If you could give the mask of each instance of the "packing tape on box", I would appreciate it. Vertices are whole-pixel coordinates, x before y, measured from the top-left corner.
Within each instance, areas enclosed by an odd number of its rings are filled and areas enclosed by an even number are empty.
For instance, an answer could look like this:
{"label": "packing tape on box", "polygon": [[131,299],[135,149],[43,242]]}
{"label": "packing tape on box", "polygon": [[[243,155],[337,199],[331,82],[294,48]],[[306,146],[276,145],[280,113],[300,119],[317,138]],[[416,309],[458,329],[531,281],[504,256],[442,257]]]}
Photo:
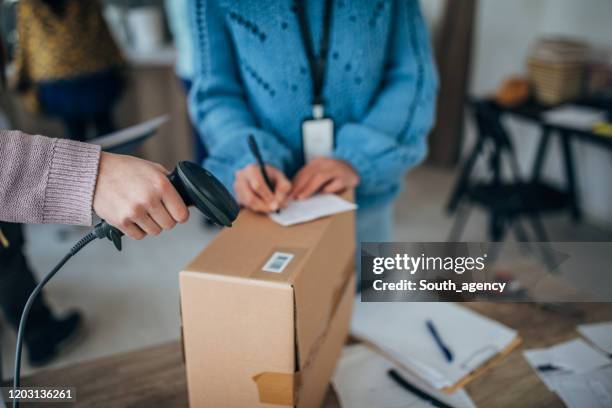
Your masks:
{"label": "packing tape on box", "polygon": [[297,390],[299,386],[300,378],[300,373],[263,372],[252,377],[258,388],[260,402],[279,405],[293,406],[297,404]]}
{"label": "packing tape on box", "polygon": [[[293,373],[271,372],[264,372],[257,374],[252,377],[258,388],[259,396],[259,402],[279,405],[294,406],[298,404],[298,391],[301,384],[301,371]],[[332,302],[331,314],[323,332],[316,340],[302,368],[307,369],[315,359],[329,332],[331,322],[337,311],[342,295],[345,291],[347,286],[351,281],[352,274],[354,270],[354,262],[347,267],[347,271],[342,279],[342,283],[334,293],[334,298]]]}

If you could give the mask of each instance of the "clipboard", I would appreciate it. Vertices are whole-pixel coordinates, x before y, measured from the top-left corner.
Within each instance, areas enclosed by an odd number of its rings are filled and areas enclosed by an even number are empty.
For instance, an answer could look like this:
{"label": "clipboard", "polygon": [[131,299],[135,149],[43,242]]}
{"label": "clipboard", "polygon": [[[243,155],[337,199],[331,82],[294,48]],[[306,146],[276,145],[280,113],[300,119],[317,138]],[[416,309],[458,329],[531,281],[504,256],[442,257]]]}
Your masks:
{"label": "clipboard", "polygon": [[[522,339],[519,335],[513,342],[504,349],[492,357],[480,366],[462,378],[457,382],[450,386],[445,387],[441,389],[444,393],[451,394],[464,387],[477,378],[483,375],[492,368],[503,362],[508,355],[522,344]],[[388,359],[402,369],[414,375],[419,376],[419,373],[412,368],[407,366],[396,359],[384,350],[374,343],[362,338],[355,336],[353,336],[358,342],[363,343]]]}
{"label": "clipboard", "polygon": [[[518,332],[504,325],[461,306],[450,303],[364,303],[356,305],[353,320],[352,335],[376,350],[405,370],[421,378],[435,388],[448,393],[452,393],[477,378],[502,361],[521,344],[522,340]],[[446,361],[439,349],[425,328],[425,321],[431,317],[437,325],[442,337],[454,353],[455,359],[451,362]]]}
{"label": "clipboard", "polygon": [[503,362],[508,355],[522,344],[522,338],[518,335],[508,346],[492,357],[479,367],[468,374],[452,386],[443,388],[443,391],[447,393],[453,393],[459,389],[464,387],[473,380],[481,376],[495,366]]}

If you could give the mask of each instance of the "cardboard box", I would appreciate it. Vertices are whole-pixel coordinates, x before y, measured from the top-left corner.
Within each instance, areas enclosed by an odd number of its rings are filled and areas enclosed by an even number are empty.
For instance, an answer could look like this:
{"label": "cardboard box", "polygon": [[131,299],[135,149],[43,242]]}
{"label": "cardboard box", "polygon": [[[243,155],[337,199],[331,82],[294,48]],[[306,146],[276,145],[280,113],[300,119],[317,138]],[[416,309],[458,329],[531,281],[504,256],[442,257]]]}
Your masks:
{"label": "cardboard box", "polygon": [[348,333],[354,290],[354,252],[355,248],[354,213],[348,212],[290,227],[278,226],[267,217],[243,210],[233,228],[224,230],[180,275],[183,341],[190,403],[191,408],[210,407],[277,407],[281,406],[320,407]]}

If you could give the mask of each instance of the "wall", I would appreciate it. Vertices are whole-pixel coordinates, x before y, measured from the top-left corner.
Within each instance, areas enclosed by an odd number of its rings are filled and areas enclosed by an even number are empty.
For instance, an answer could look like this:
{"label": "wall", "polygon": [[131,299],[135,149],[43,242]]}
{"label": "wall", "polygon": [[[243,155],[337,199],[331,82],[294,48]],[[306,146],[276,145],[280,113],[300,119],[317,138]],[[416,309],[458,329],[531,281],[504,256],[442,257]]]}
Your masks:
{"label": "wall", "polygon": [[[471,80],[471,94],[482,95],[491,92],[506,75],[524,72],[524,61],[530,46],[538,36],[549,34],[560,34],[577,36],[597,45],[612,47],[612,0],[480,0],[478,12]],[[586,216],[593,222],[612,225],[612,156],[610,151],[604,151],[583,143],[574,143],[574,149],[581,202]],[[511,120],[508,124],[510,131],[515,134],[515,142],[523,167],[526,171],[532,162],[538,137],[537,130],[531,126]],[[562,161],[558,146],[550,150],[545,175],[556,182],[562,180]],[[468,127],[468,140],[472,128]],[[424,4],[424,8],[432,7]]]}

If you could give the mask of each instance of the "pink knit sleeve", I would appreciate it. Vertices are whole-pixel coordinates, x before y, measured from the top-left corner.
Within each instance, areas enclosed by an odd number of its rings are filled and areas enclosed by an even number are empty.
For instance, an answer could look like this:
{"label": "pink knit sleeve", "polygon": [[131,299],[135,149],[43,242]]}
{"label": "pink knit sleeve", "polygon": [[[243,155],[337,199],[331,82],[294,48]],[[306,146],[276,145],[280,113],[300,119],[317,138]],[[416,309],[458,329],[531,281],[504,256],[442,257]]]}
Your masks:
{"label": "pink knit sleeve", "polygon": [[0,130],[0,221],[27,223],[53,223],[91,225],[92,219],[92,204],[98,169],[101,147],[84,143],[67,140],[28,135],[21,132]]}

